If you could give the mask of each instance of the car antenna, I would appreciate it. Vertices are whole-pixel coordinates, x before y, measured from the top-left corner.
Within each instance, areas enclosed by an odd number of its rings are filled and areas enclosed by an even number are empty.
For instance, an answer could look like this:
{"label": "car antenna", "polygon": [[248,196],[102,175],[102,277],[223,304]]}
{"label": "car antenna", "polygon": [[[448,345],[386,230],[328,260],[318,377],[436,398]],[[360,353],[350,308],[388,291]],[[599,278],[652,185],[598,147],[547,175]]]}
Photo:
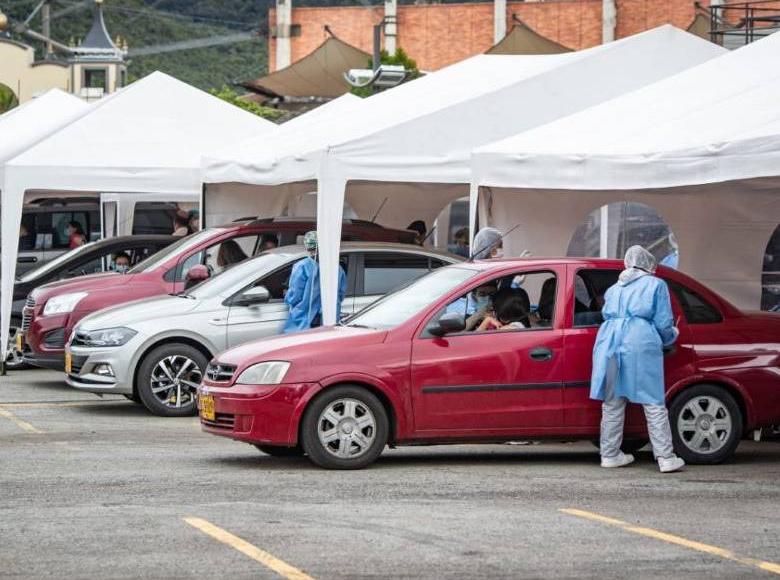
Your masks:
{"label": "car antenna", "polygon": [[422,245],[426,244],[425,243],[436,230],[438,225],[434,224],[431,229],[423,239],[422,241]]}
{"label": "car antenna", "polygon": [[468,262],[473,262],[476,255],[482,254],[484,252],[490,253],[493,249],[503,242],[504,238],[511,233],[522,224],[518,223],[509,230],[501,234],[500,238],[496,241],[481,248],[471,253]]}
{"label": "car antenna", "polygon": [[374,223],[387,202],[390,196],[386,196],[373,216],[369,222]]}

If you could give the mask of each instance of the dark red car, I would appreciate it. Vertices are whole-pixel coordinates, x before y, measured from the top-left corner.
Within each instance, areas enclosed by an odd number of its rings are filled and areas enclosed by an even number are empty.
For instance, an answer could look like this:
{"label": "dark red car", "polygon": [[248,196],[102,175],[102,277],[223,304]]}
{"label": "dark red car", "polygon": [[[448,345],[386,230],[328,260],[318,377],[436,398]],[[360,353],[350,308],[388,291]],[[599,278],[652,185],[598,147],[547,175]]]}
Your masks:
{"label": "dark red car", "polygon": [[[87,315],[100,309],[147,297],[182,291],[187,283],[187,274],[192,266],[202,264],[215,274],[235,262],[260,252],[270,240],[276,245],[287,245],[299,243],[305,233],[317,227],[315,221],[298,218],[268,218],[235,222],[224,226],[206,229],[181,239],[135,266],[126,274],[107,273],[59,281],[39,287],[29,294],[23,311],[20,342],[24,362],[35,366],[64,370],[64,348],[77,322]],[[348,240],[412,243],[417,232],[388,229],[367,221],[344,220],[342,238]]]}
{"label": "dark red car", "polygon": [[[209,366],[201,387],[200,410],[203,430],[250,443],[272,455],[304,453],[315,463],[326,468],[361,468],[375,460],[386,445],[442,444],[461,442],[501,442],[522,439],[597,439],[601,405],[589,399],[592,350],[601,318],[602,296],[618,277],[622,262],[592,259],[476,261],[443,268],[386,297],[339,326],[253,342],[222,353]],[[780,422],[780,314],[742,312],[689,277],[664,267],[657,274],[668,282],[681,337],[666,356],[667,397],[677,453],[690,463],[717,463],[731,457],[745,431]],[[470,301],[490,288],[520,287],[528,296],[532,312],[520,330],[467,331],[464,327]],[[647,435],[641,408],[632,406],[626,420],[626,446],[645,444]]]}

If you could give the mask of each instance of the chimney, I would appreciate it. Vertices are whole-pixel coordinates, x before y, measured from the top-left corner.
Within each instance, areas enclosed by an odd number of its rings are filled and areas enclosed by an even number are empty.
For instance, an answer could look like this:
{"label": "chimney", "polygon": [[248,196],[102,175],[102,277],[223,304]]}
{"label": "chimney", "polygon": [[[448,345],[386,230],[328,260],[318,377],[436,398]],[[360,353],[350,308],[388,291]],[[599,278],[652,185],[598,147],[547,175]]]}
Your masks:
{"label": "chimney", "polygon": [[384,47],[388,54],[393,55],[397,49],[397,0],[385,0],[384,5]]}
{"label": "chimney", "polygon": [[494,44],[496,44],[502,40],[503,40],[506,35],[507,30],[506,11],[506,0],[494,0]]}
{"label": "chimney", "polygon": [[291,41],[290,36],[291,30],[292,4],[292,0],[276,0],[276,28],[275,32],[276,42],[276,55],[275,70],[279,70],[288,67],[291,63]]}

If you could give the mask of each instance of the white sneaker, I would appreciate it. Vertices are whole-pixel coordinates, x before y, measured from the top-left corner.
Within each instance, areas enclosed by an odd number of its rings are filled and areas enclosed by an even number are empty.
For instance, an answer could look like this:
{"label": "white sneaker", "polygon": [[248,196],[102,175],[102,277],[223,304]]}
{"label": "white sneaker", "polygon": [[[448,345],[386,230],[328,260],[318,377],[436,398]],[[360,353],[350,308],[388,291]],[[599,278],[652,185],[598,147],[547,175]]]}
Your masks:
{"label": "white sneaker", "polygon": [[675,472],[681,470],[685,465],[684,460],[680,458],[675,455],[667,458],[658,458],[658,462],[659,468],[662,473],[666,473]]}
{"label": "white sneaker", "polygon": [[602,457],[601,462],[601,467],[606,468],[616,468],[626,466],[634,462],[635,458],[632,454],[625,454],[621,452],[619,454],[613,457]]}

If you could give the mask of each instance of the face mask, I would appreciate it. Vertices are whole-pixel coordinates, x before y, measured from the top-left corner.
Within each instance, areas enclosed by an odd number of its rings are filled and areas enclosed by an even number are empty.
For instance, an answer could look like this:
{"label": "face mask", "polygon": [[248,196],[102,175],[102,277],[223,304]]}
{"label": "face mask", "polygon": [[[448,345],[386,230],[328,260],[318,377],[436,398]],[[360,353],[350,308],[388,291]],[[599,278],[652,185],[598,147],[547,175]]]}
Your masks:
{"label": "face mask", "polygon": [[119,273],[125,273],[129,270],[129,266],[127,265],[116,265],[115,267],[115,271]]}
{"label": "face mask", "polygon": [[488,307],[490,304],[490,298],[486,296],[484,297],[476,297],[475,300],[475,305],[477,310],[481,310]]}
{"label": "face mask", "polygon": [[492,256],[492,257],[497,258],[503,258],[504,254],[503,249],[501,248],[497,248],[494,252]]}

